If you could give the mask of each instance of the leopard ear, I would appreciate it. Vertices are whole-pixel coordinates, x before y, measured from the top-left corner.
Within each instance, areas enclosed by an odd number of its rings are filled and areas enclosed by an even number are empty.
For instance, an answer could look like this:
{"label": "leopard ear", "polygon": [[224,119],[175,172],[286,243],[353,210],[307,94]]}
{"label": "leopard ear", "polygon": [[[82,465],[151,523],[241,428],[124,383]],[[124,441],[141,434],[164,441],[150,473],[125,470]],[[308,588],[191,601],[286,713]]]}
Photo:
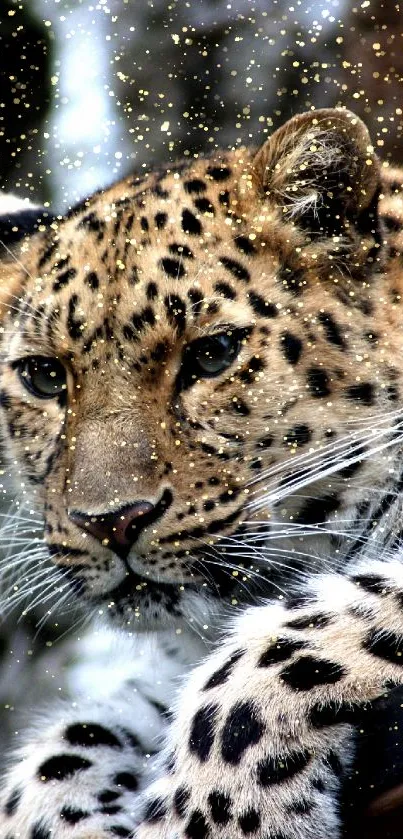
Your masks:
{"label": "leopard ear", "polygon": [[12,298],[17,297],[23,287],[28,272],[24,269],[23,256],[21,245],[22,241],[28,237],[44,229],[54,221],[55,217],[46,209],[23,200],[11,194],[0,193],[0,322],[7,310],[7,306]]}
{"label": "leopard ear", "polygon": [[284,214],[299,226],[318,234],[327,235],[341,235],[351,223],[359,227],[361,221],[364,233],[377,232],[376,209],[380,183],[380,166],[374,153],[367,127],[359,118],[347,110],[323,109],[302,114],[291,119],[275,132],[256,154],[252,166],[252,183],[259,193],[280,206]]}

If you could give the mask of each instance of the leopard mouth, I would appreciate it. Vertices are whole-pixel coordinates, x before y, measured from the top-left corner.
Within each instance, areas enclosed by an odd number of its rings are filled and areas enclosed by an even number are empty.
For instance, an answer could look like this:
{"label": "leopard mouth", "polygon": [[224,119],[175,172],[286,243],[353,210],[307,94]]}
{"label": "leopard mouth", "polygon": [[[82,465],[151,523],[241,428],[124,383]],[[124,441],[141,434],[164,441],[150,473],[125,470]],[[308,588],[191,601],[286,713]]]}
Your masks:
{"label": "leopard mouth", "polygon": [[233,590],[236,585],[236,580],[216,569],[215,579],[211,578],[208,585],[204,574],[198,572],[198,562],[195,563],[195,580],[175,579],[163,579],[150,576],[149,572],[142,574],[133,569],[127,560],[124,561],[126,573],[122,580],[111,588],[95,594],[86,588],[84,580],[74,580],[73,585],[80,598],[91,602],[95,607],[102,606],[112,609],[126,606],[135,609],[146,601],[155,603],[160,602],[178,603],[184,592],[203,593],[219,599],[227,597]]}
{"label": "leopard mouth", "polygon": [[262,594],[261,579],[258,586],[252,578],[245,582],[245,575],[238,579],[227,572],[224,556],[222,565],[214,563],[214,574],[205,572],[203,559],[200,555],[200,561],[195,559],[193,564],[194,580],[152,578],[147,569],[140,574],[130,566],[127,560],[119,560],[124,563],[125,575],[120,582],[115,581],[110,588],[94,592],[82,577],[81,582],[75,578],[73,584],[82,606],[96,617],[100,616],[114,627],[118,627],[124,631],[152,631],[185,625],[190,627],[193,622],[195,614],[203,614],[203,621],[208,626],[210,613],[215,614],[217,609],[232,608],[231,604],[247,604],[254,600],[257,595]]}
{"label": "leopard mouth", "polygon": [[[171,596],[176,587],[179,592],[179,587],[183,588],[184,584],[177,581],[157,581],[139,574],[129,568],[124,578],[117,586],[105,593],[92,598],[98,602],[103,602],[108,601],[116,603],[136,599],[141,599],[142,595],[148,594],[151,596],[157,593],[165,593]],[[194,584],[187,584],[186,587],[191,587],[195,588]]]}
{"label": "leopard mouth", "polygon": [[[158,564],[148,565],[147,556],[137,554],[134,546],[123,552],[112,550],[112,545],[108,546],[115,558],[114,562],[120,570],[114,579],[107,579],[108,575],[99,577],[95,585],[87,577],[84,565],[76,565],[63,572],[70,577],[71,585],[79,599],[99,608],[107,607],[111,611],[123,608],[136,610],[148,603],[179,601],[185,593],[201,594],[204,598],[223,601],[228,603],[235,594],[240,603],[248,601],[255,595],[263,594],[269,583],[271,572],[269,566],[257,573],[252,568],[249,574],[248,563],[243,562],[241,566],[231,565],[224,543],[216,552],[213,560],[204,546],[193,546],[191,562],[182,574],[178,573],[179,565],[170,577],[168,568],[158,568]],[[231,532],[231,539],[237,538],[241,539],[244,534],[245,523],[241,523]],[[60,547],[51,546],[55,551]]]}
{"label": "leopard mouth", "polygon": [[[87,599],[98,615],[100,615],[114,626],[119,626],[126,631],[134,627],[138,631],[148,631],[181,624],[182,620],[184,585],[176,581],[168,582],[156,581],[140,575],[130,569],[126,573],[124,579],[112,589],[96,595],[87,595]],[[186,585],[186,589],[195,591],[196,587],[192,585]]]}

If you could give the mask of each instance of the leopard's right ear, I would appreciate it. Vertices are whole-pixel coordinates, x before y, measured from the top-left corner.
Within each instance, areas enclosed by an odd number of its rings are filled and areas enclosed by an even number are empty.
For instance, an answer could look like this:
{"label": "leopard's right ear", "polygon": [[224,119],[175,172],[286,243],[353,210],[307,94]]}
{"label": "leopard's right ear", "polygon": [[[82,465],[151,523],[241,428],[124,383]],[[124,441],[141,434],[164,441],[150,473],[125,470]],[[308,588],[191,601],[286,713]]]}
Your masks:
{"label": "leopard's right ear", "polygon": [[23,242],[36,233],[44,230],[55,220],[55,216],[49,211],[42,207],[23,200],[12,194],[0,193],[0,323],[11,304],[11,300],[16,300],[21,293],[29,271],[24,266]]}
{"label": "leopard's right ear", "polygon": [[281,210],[284,218],[316,236],[323,238],[342,235],[354,228],[359,234],[367,235],[370,230],[379,241],[378,198],[381,185],[380,165],[374,151],[367,128],[357,116],[348,110],[338,109],[321,109],[294,116],[273,134],[258,151],[253,159],[251,177],[243,182],[250,189],[255,189],[263,202],[270,202]]}

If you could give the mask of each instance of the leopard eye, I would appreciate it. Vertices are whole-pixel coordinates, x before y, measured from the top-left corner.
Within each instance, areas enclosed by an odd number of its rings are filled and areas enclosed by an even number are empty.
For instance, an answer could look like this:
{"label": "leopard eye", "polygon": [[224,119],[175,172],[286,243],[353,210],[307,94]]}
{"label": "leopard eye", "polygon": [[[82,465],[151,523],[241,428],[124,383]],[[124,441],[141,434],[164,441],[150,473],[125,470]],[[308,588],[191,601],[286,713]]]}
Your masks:
{"label": "leopard eye", "polygon": [[41,356],[31,356],[21,359],[17,364],[17,368],[22,382],[28,391],[38,398],[47,399],[54,398],[66,391],[66,370],[62,363],[56,358]]}
{"label": "leopard eye", "polygon": [[196,376],[211,377],[218,375],[229,367],[239,352],[241,344],[239,337],[232,332],[216,334],[196,341],[191,347],[194,365],[194,372]]}
{"label": "leopard eye", "polygon": [[247,327],[243,328],[231,327],[225,331],[198,339],[186,346],[184,352],[181,366],[176,383],[179,390],[189,389],[198,379],[215,377],[226,370],[233,363],[239,352],[243,342],[249,335],[251,330]]}

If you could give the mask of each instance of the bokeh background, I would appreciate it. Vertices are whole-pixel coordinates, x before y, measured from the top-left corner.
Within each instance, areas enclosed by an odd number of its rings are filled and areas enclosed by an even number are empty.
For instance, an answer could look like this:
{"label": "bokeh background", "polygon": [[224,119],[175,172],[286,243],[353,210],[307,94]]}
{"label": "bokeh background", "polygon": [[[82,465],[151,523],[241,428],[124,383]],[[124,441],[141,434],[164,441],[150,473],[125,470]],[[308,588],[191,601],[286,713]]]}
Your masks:
{"label": "bokeh background", "polygon": [[[49,205],[59,211],[131,170],[167,160],[213,151],[218,146],[257,143],[293,114],[312,108],[340,105],[351,107],[368,122],[376,149],[383,157],[403,164],[403,18],[399,3],[388,0],[316,0],[59,0],[0,0],[0,182],[1,188]],[[21,606],[6,618],[7,598],[0,576],[0,723],[0,756],[11,732],[19,730],[20,712],[28,718],[43,697],[66,695],[86,689],[84,673],[88,673],[93,686],[104,679],[105,661],[112,659],[102,632],[84,637],[76,626],[69,630],[69,615],[51,616],[43,623],[43,609],[39,606],[21,617]],[[0,538],[7,565],[18,552],[11,525]],[[0,486],[4,514],[13,494],[6,479]],[[87,663],[95,649],[101,662],[98,671]]]}
{"label": "bokeh background", "polygon": [[151,163],[234,144],[256,142],[294,113],[314,107],[344,105],[353,109],[369,123],[375,145],[381,154],[402,161],[401,138],[402,127],[403,27],[400,5],[392,0],[293,0],[52,0],[0,0],[0,177],[3,187],[52,202],[62,208],[132,169]]}

